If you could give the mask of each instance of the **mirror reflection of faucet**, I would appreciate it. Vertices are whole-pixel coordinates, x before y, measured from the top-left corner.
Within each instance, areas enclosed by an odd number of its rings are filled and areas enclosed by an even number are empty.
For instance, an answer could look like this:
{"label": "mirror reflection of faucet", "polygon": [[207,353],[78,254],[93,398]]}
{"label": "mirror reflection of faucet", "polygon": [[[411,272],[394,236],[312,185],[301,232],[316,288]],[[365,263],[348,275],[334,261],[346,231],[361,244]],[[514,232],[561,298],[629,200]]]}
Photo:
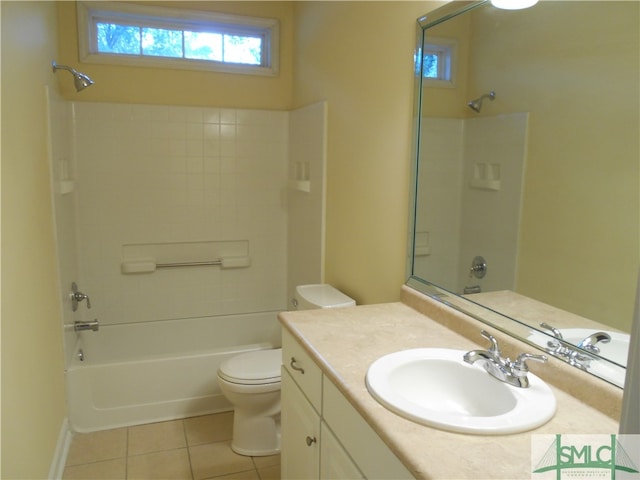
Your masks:
{"label": "mirror reflection of faucet", "polygon": [[87,331],[92,331],[96,332],[99,331],[99,322],[96,318],[92,321],[76,321],[72,324],[65,324],[64,327],[69,330],[72,329],[76,332]]}
{"label": "mirror reflection of faucet", "polygon": [[470,269],[470,278],[474,277],[479,279],[484,278],[487,272],[487,267],[486,260],[481,256],[476,256],[472,261]]}
{"label": "mirror reflection of faucet", "polygon": [[465,286],[463,290],[463,291],[465,295],[470,294],[474,294],[481,293],[481,289],[480,285],[475,285],[471,286]]}
{"label": "mirror reflection of faucet", "polygon": [[597,357],[580,351],[580,349],[590,352],[596,355],[600,353],[600,349],[595,345],[598,343],[609,343],[611,339],[610,335],[604,332],[599,331],[589,335],[577,344],[576,348],[572,348],[565,343],[558,340],[563,340],[563,336],[559,329],[547,323],[544,322],[539,325],[544,329],[551,331],[557,340],[548,341],[546,351],[565,360],[573,366],[585,370],[589,368],[592,360],[597,360]]}
{"label": "mirror reflection of faucet", "polygon": [[[477,256],[473,258],[469,272],[469,280],[474,278],[480,279],[484,278],[487,272],[487,267],[486,260],[481,256]],[[478,283],[477,285],[468,285],[464,287],[463,292],[465,294],[472,294],[481,293],[481,287]]]}
{"label": "mirror reflection of faucet", "polygon": [[74,312],[77,311],[78,303],[86,299],[87,304],[87,308],[90,309],[91,307],[89,296],[79,291],[76,283],[72,281],[72,292],[70,296],[72,303],[72,309]]}
{"label": "mirror reflection of faucet", "polygon": [[577,346],[584,349],[592,352],[598,354],[600,353],[600,349],[595,345],[600,342],[605,344],[611,341],[610,335],[604,332],[600,331],[588,336],[580,342]]}

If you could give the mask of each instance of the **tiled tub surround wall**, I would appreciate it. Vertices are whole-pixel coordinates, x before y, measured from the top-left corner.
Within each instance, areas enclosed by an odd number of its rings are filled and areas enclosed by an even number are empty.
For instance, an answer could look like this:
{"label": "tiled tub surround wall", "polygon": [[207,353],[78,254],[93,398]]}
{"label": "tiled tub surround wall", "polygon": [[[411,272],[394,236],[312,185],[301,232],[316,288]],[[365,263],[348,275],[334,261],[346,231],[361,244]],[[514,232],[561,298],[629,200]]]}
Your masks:
{"label": "tiled tub surround wall", "polygon": [[[195,415],[229,408],[215,382],[216,366],[229,354],[247,349],[280,345],[275,312],[286,309],[287,222],[286,193],[288,150],[288,112],[93,103],[77,103],[73,104],[74,164],[72,171],[76,202],[79,271],[77,280],[81,291],[90,296],[92,309],[81,301],[78,312],[86,319],[98,318],[100,331],[80,333],[77,349],[83,348],[85,362],[74,361],[67,374],[71,425],[75,430],[87,431]],[[193,252],[210,244],[215,255],[227,244],[249,251],[250,267],[226,269],[214,266],[157,269],[151,273],[123,274],[120,266],[133,253],[152,258],[158,244],[172,252],[173,261],[212,260],[208,258],[193,258]],[[119,365],[128,373],[122,376],[114,366]],[[100,351],[110,352],[108,359],[101,359]]]}
{"label": "tiled tub surround wall", "polygon": [[[288,112],[93,103],[77,103],[73,106],[77,169],[77,203],[81,290],[92,297],[91,317],[97,317],[101,325],[278,310],[284,309],[286,300],[286,221],[285,192],[287,176]],[[248,268],[222,270],[216,266],[166,269],[147,274],[125,275],[120,272],[125,245],[163,244],[217,241],[247,241],[252,265]]]}
{"label": "tiled tub surround wall", "polygon": [[[72,104],[62,99],[55,89],[47,90],[48,124],[50,143],[50,156],[49,161],[51,188],[54,212],[59,283],[60,293],[60,298],[67,301],[61,301],[63,324],[72,325],[75,320],[87,320],[85,310],[72,311],[72,305],[68,298],[72,282],[78,280],[77,273],[77,251],[75,187],[74,175],[72,123]],[[74,353],[74,346],[77,340],[77,336],[71,327],[64,330],[65,368],[72,362]]]}
{"label": "tiled tub surround wall", "polygon": [[[416,272],[430,271],[446,289],[462,293],[465,286],[480,285],[484,290],[514,289],[515,281],[523,179],[526,160],[526,146],[528,127],[528,113],[516,113],[508,115],[459,119],[424,117],[421,126],[422,136],[427,139],[418,172],[420,185],[425,185],[418,192],[418,205],[439,205],[436,209],[426,208],[418,211],[416,243]],[[488,275],[482,279],[469,279],[469,270],[473,258],[478,255],[484,256],[489,266]],[[493,212],[489,216],[483,212]]]}

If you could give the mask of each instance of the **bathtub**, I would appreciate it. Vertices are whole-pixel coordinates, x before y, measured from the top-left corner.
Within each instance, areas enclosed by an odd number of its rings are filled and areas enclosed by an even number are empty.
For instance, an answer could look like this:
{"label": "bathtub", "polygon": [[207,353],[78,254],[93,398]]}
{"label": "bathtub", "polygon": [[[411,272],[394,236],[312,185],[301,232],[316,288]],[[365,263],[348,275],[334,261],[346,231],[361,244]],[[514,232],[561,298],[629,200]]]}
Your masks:
{"label": "bathtub", "polygon": [[88,432],[232,410],[231,406],[221,393],[216,380],[216,371],[223,360],[240,353],[261,349],[276,348],[281,345],[279,324],[276,311],[247,314],[102,326],[98,332],[87,331],[79,334],[73,361],[65,372],[70,426],[74,432]]}

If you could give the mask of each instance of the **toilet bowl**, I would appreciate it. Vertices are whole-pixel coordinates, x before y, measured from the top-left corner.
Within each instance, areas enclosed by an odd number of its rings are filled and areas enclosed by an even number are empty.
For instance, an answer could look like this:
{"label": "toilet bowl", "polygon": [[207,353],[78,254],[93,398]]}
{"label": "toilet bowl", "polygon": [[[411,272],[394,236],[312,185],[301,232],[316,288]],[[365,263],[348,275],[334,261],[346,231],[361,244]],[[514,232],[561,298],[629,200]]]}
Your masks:
{"label": "toilet bowl", "polygon": [[218,383],[223,394],[234,407],[233,438],[231,447],[237,454],[252,456],[262,456],[278,454],[280,450],[280,423],[281,349],[255,351],[235,356],[221,363],[217,376]]}
{"label": "toilet bowl", "polygon": [[[234,407],[232,450],[241,455],[254,456],[274,455],[280,452],[280,401],[282,348],[268,350],[261,350],[242,354],[232,357],[221,364],[217,373],[217,381],[224,396]],[[328,284],[298,286],[293,304],[299,309],[333,308],[356,305],[354,301]]]}

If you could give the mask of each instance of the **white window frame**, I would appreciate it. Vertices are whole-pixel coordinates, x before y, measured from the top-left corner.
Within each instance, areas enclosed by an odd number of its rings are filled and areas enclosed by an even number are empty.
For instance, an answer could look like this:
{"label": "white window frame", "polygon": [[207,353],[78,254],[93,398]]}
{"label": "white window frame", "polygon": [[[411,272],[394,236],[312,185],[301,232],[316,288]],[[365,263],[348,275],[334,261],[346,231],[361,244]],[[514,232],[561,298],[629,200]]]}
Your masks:
{"label": "white window frame", "polygon": [[457,52],[458,44],[456,40],[436,37],[427,37],[424,42],[421,61],[423,62],[425,54],[433,54],[438,56],[438,78],[423,77],[422,81],[425,86],[435,87],[454,88],[456,84],[457,66]]}
{"label": "white window frame", "polygon": [[[211,71],[229,73],[274,76],[279,74],[279,23],[277,19],[249,17],[210,12],[112,2],[94,1],[77,1],[79,55],[82,62],[92,63]],[[164,28],[210,30],[217,32],[258,35],[264,39],[262,65],[253,65],[206,60],[150,56],[101,53],[97,51],[97,37],[95,25],[98,19],[102,21],[111,21],[143,26],[150,26]]]}

